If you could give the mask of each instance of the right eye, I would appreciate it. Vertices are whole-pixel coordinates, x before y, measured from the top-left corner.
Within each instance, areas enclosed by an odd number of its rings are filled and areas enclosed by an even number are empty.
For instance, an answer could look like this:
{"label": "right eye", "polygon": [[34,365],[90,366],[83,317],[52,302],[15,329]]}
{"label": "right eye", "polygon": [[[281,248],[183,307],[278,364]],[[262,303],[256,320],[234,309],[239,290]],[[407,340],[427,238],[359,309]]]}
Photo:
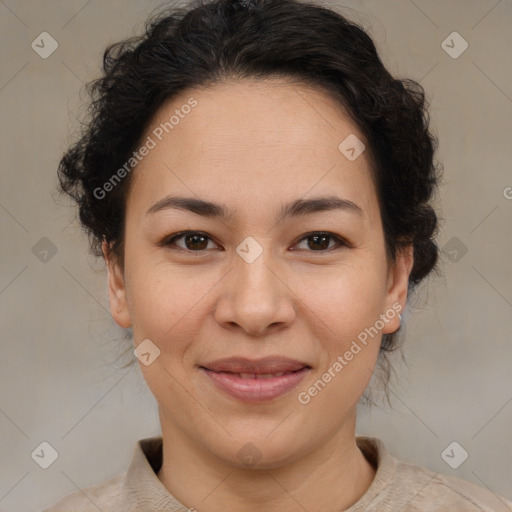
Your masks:
{"label": "right eye", "polygon": [[[176,233],[165,238],[160,245],[172,249],[176,246],[182,251],[187,252],[201,253],[207,250],[208,240],[212,240],[208,234],[198,231],[185,231]],[[176,244],[176,240],[184,240],[184,245]]]}

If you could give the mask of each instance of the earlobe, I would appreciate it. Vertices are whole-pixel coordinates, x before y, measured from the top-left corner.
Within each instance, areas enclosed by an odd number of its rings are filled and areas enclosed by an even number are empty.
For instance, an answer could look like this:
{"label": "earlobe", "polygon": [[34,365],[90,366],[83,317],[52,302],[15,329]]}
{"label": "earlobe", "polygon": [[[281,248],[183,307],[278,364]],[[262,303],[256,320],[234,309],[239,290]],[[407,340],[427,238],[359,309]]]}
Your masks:
{"label": "earlobe", "polygon": [[107,270],[107,278],[109,298],[110,308],[111,314],[117,324],[124,328],[131,327],[131,322],[126,297],[126,291],[123,272],[112,253],[105,239],[102,244],[102,251]]}
{"label": "earlobe", "polygon": [[383,330],[383,334],[390,334],[398,330],[401,325],[401,320],[398,315],[399,312],[403,317],[403,312],[407,299],[409,284],[409,278],[414,262],[414,248],[412,244],[397,252],[396,260],[390,271],[386,301],[386,311],[393,311],[393,320],[389,322]]}

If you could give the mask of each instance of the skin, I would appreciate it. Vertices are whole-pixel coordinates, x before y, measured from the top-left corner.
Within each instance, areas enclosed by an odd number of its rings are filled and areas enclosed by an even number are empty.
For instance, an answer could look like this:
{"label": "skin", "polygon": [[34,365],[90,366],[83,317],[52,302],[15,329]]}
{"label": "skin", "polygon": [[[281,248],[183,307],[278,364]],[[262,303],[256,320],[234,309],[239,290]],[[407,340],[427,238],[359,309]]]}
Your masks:
{"label": "skin", "polygon": [[[309,389],[365,329],[398,303],[405,308],[408,279],[413,262],[411,248],[398,254],[394,266],[387,260],[381,219],[367,151],[351,162],[337,148],[350,133],[365,141],[355,125],[335,101],[321,91],[283,78],[260,81],[245,79],[187,91],[161,106],[146,135],[193,97],[199,103],[135,168],[126,207],[124,269],[104,244],[112,316],[121,327],[133,327],[134,346],[149,338],[160,350],[160,355],[149,367],[138,362],[146,382],[158,403],[164,443],[163,465],[157,477],[180,502],[201,512],[228,510],[337,511],[350,507],[366,492],[376,473],[357,446],[355,438],[356,406],[375,368],[382,334],[396,331],[401,325],[397,314],[306,406],[298,402],[298,393]],[[264,404],[246,404],[219,391],[197,366],[227,356],[259,357],[282,355],[308,363],[313,368],[295,390]],[[332,194],[358,204],[362,215],[346,210],[323,211],[275,222],[282,203]],[[170,194],[200,198],[222,204],[233,210],[232,218],[220,220],[173,208],[146,215],[147,209]],[[249,264],[235,250],[248,235],[255,239],[264,252]],[[211,237],[196,243],[183,237],[168,246],[159,245],[169,236],[183,230],[199,230]],[[250,441],[259,450],[260,460],[250,467],[236,455]],[[320,248],[307,236],[312,231],[328,231],[350,243],[339,246],[335,238],[327,238]]]}

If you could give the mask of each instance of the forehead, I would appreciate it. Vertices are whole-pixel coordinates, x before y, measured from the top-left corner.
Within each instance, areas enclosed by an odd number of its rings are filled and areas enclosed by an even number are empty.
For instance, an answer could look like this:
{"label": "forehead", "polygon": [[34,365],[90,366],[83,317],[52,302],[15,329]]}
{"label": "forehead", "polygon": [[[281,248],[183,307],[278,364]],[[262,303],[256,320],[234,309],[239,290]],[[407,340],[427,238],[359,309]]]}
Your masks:
{"label": "forehead", "polygon": [[375,198],[368,157],[365,150],[358,158],[351,160],[339,149],[344,140],[364,140],[356,125],[337,102],[323,91],[304,84],[280,78],[262,81],[253,79],[224,82],[205,88],[189,89],[163,104],[149,124],[142,142],[151,138],[154,146],[135,169],[132,183],[130,196],[139,203],[158,200],[163,194],[177,191],[213,200],[220,195],[240,202],[240,207],[251,208],[264,198],[281,203],[312,193],[331,193],[337,189],[354,202],[358,201],[363,209],[372,209],[372,202]]}

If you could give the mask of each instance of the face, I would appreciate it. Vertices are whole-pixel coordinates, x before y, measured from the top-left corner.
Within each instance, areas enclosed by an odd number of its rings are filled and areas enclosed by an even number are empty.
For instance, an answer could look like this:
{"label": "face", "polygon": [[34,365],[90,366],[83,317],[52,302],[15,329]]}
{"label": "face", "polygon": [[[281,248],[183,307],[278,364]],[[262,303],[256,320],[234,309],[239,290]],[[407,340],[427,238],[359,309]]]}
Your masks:
{"label": "face", "polygon": [[[124,270],[107,256],[112,314],[121,327],[132,327],[136,347],[144,341],[145,360],[139,362],[145,380],[158,401],[163,435],[180,441],[191,450],[231,464],[243,465],[241,454],[251,442],[258,449],[259,467],[276,467],[317,449],[331,439],[354,435],[355,408],[375,368],[382,334],[394,332],[399,326],[398,312],[405,304],[412,259],[410,251],[399,254],[394,265],[387,261],[381,220],[367,152],[349,160],[338,147],[350,134],[364,140],[354,123],[332,99],[315,89],[278,79],[266,81],[244,80],[187,91],[161,107],[144,138],[151,148],[136,167],[126,203]],[[299,362],[300,371],[265,381],[250,375],[212,371],[216,360],[233,357],[253,360],[276,356]],[[263,365],[259,373],[274,373],[283,367]],[[179,201],[175,198],[190,198],[197,202]]]}

